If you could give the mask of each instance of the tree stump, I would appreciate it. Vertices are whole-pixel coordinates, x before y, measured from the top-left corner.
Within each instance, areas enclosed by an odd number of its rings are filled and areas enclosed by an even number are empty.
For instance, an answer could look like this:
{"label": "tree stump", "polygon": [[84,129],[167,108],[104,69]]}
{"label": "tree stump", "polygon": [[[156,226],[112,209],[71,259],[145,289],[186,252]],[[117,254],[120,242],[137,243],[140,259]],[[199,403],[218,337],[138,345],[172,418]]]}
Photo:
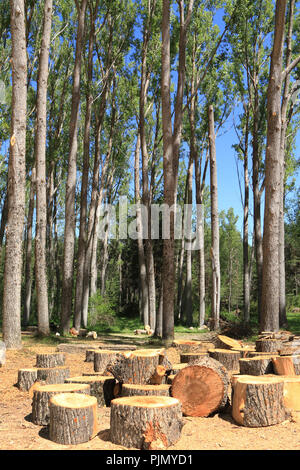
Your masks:
{"label": "tree stump", "polygon": [[290,411],[300,412],[300,376],[283,376],[282,378],[284,382],[284,403],[287,409],[292,410]]}
{"label": "tree stump", "polygon": [[256,351],[259,352],[274,352],[278,354],[278,351],[282,348],[282,344],[281,340],[277,339],[267,338],[261,338],[256,341]]}
{"label": "tree stump", "polygon": [[87,349],[86,351],[86,355],[85,362],[94,362],[94,355],[95,349]]}
{"label": "tree stump", "polygon": [[209,356],[218,361],[224,365],[228,371],[240,372],[239,371],[240,369],[239,364],[239,360],[241,356],[240,352],[226,349],[215,349],[209,351]]}
{"label": "tree stump", "polygon": [[115,398],[114,394],[114,390],[116,383],[116,379],[105,376],[93,376],[87,375],[83,376],[73,377],[66,379],[66,383],[87,384],[90,386],[90,395],[96,397],[97,399],[98,406],[104,406],[109,407],[112,399]]}
{"label": "tree stump", "polygon": [[99,350],[95,351],[94,352],[94,371],[97,372],[101,372],[104,376],[107,372],[107,367],[108,365],[113,363],[116,359],[117,355],[121,351],[105,350]]}
{"label": "tree stump", "polygon": [[163,396],[132,396],[130,397],[124,397],[113,400],[111,404],[110,427],[110,438],[113,443],[128,448],[135,448],[143,450],[164,450],[179,440],[183,426],[182,419],[181,404],[177,399]]}
{"label": "tree stump", "polygon": [[166,384],[156,385],[145,385],[127,384],[123,384],[122,387],[121,397],[134,396],[154,396],[152,395],[159,396],[170,396],[170,385]]}
{"label": "tree stump", "polygon": [[50,420],[49,401],[51,397],[57,394],[64,393],[81,393],[90,394],[90,386],[86,384],[71,384],[65,383],[63,384],[37,385],[33,391],[32,412],[32,420],[34,424],[41,425],[48,425]]}
{"label": "tree stump", "polygon": [[250,358],[244,358],[239,360],[240,370],[240,374],[244,375],[248,375],[257,376],[268,374],[274,374],[274,370],[272,360],[273,356],[269,356],[263,355],[265,356],[258,356]]}
{"label": "tree stump", "polygon": [[37,354],[36,357],[36,367],[39,368],[54,368],[60,366],[64,366],[65,364],[65,354],[60,352],[53,352],[55,353]]}
{"label": "tree stump", "polygon": [[272,377],[262,377],[242,378],[238,379],[235,385],[234,390],[232,409],[232,418],[239,424],[248,427],[261,427],[275,425],[284,421],[289,417],[289,413],[284,404],[284,381],[279,377]]}
{"label": "tree stump", "polygon": [[276,356],[272,357],[272,360],[275,373],[279,375],[300,375],[300,355],[295,355],[291,356]]}
{"label": "tree stump", "polygon": [[187,365],[190,363],[179,363],[181,364],[176,364],[172,365],[172,367],[169,372],[168,376],[173,375],[175,375],[184,368],[188,366]]}
{"label": "tree stump", "polygon": [[217,345],[216,345],[218,349],[233,349],[240,348],[243,346],[242,341],[239,341],[224,335],[218,335],[217,338]]}
{"label": "tree stump", "polygon": [[37,371],[37,380],[39,381],[43,381],[47,384],[55,384],[64,383],[66,378],[67,379],[70,375],[70,371],[68,367],[62,366],[57,366],[59,367],[49,368],[38,368]]}
{"label": "tree stump", "polygon": [[221,363],[210,357],[206,357],[199,360],[196,364],[188,365],[176,374],[172,382],[170,395],[176,398],[182,403],[182,410],[184,415],[189,416],[207,417],[216,411],[226,407],[228,400],[229,378],[227,370]]}
{"label": "tree stump", "polygon": [[87,442],[94,437],[98,433],[97,416],[97,399],[92,396],[80,393],[61,393],[50,398],[49,406],[50,410],[50,417],[49,436],[52,441],[63,445],[78,444]]}
{"label": "tree stump", "polygon": [[[119,382],[129,384],[150,384],[159,374],[162,378],[161,372],[163,367],[165,367],[164,372],[171,367],[170,363],[165,356],[164,350],[139,350],[135,351],[131,351],[124,353],[118,353],[114,362],[109,364],[107,368]],[[163,365],[168,363],[167,368]],[[161,366],[159,370],[157,366]]]}
{"label": "tree stump", "polygon": [[22,391],[29,391],[29,390],[37,379],[37,371],[39,371],[35,368],[29,368],[27,369],[22,369],[18,370],[17,388]]}
{"label": "tree stump", "polygon": [[208,357],[209,355],[209,353],[205,351],[206,352],[190,353],[181,353],[180,356],[180,362],[183,363],[188,363],[196,361],[204,356],[204,357]]}

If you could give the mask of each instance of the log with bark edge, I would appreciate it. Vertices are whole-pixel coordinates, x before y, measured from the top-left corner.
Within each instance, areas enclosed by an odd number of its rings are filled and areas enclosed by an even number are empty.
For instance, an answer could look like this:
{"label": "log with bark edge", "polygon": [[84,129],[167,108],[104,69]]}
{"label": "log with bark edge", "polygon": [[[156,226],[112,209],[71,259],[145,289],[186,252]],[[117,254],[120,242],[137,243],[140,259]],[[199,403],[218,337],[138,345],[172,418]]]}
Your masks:
{"label": "log with bark edge", "polygon": [[267,356],[265,357],[277,356],[278,354],[278,352],[272,352],[274,353],[267,352],[263,352],[251,351],[248,353],[248,357],[250,358],[255,357],[260,357]]}
{"label": "log with bark edge", "polygon": [[188,363],[182,363],[178,364],[173,364],[171,369],[168,372],[168,376],[173,375],[175,375],[181,370],[189,365]]}
{"label": "log with bark edge", "polygon": [[94,355],[95,349],[87,349],[86,351],[86,355],[85,362],[94,362]]}
{"label": "log with bark edge", "polygon": [[143,350],[131,351],[123,353],[118,353],[115,361],[107,366],[107,370],[112,373],[115,378],[121,383],[136,384],[150,384],[153,378],[157,377],[158,366],[165,367],[165,372],[172,366],[165,355],[165,350]]}
{"label": "log with bark edge", "polygon": [[262,356],[257,356],[250,358],[243,358],[239,360],[240,369],[240,373],[244,375],[249,375],[258,376],[266,374],[274,374],[274,370],[272,360],[273,357],[277,357],[271,355],[269,356],[266,355]]}
{"label": "log with bark edge", "polygon": [[209,353],[205,351],[206,352],[190,353],[181,353],[180,356],[180,362],[183,363],[188,363],[196,361],[204,356],[207,357],[209,356]]}
{"label": "log with bark edge", "polygon": [[127,448],[135,448],[143,450],[163,450],[174,444],[179,440],[183,425],[182,420],[181,403],[176,399],[171,397],[159,396],[132,396],[130,397],[124,397],[113,400],[111,404],[110,425],[110,436],[111,440],[114,444],[121,445]]}
{"label": "log with bark edge", "polygon": [[243,346],[243,345],[242,341],[236,340],[227,336],[223,335],[218,335],[217,338],[217,342],[216,347],[219,349],[228,349],[239,348]]}
{"label": "log with bark edge", "polygon": [[251,354],[254,353],[257,355],[260,354],[255,351],[255,347],[249,346],[243,346],[245,347],[236,348],[232,348],[232,351],[240,352],[240,357],[243,358],[251,357]]}
{"label": "log with bark edge", "polygon": [[172,343],[172,347],[178,349],[180,355],[181,354],[188,353],[192,353],[205,352],[214,347],[214,343],[210,342],[205,342],[190,340],[176,340]]}
{"label": "log with bark edge", "polygon": [[57,366],[59,367],[49,368],[38,368],[37,371],[37,380],[39,381],[43,381],[48,384],[55,384],[64,383],[66,378],[67,379],[70,375],[70,371],[68,367],[62,366]]}
{"label": "log with bark edge", "polygon": [[57,394],[64,393],[81,393],[90,394],[90,386],[87,384],[71,384],[66,383],[62,384],[55,384],[43,385],[37,384],[33,390],[32,405],[32,420],[34,424],[41,425],[48,425],[50,420],[49,401],[51,397]]}
{"label": "log with bark edge", "polygon": [[94,376],[87,375],[83,376],[70,377],[66,379],[66,383],[75,383],[88,384],[90,387],[90,395],[96,397],[97,399],[98,406],[109,407],[111,402],[111,400],[115,398],[114,393],[116,381],[113,377],[103,376]]}
{"label": "log with bark edge", "polygon": [[65,445],[78,444],[86,442],[95,437],[98,431],[97,416],[97,399],[93,396],[76,393],[62,393],[51,397],[49,403],[50,415],[49,438],[54,442]]}
{"label": "log with bark edge", "polygon": [[61,352],[56,352],[52,353],[43,353],[45,354],[40,353],[36,355],[36,367],[39,368],[53,368],[66,365],[65,364],[65,354]]}
{"label": "log with bark edge", "polygon": [[214,359],[220,362],[225,366],[228,371],[231,371],[238,372],[240,368],[239,367],[239,360],[241,356],[240,352],[226,349],[215,349],[209,351],[209,355]]}
{"label": "log with bark edge", "polygon": [[37,380],[37,368],[27,368],[25,369],[19,369],[18,372],[18,377],[16,386],[22,391],[28,391]]}
{"label": "log with bark edge", "polygon": [[290,413],[285,406],[284,401],[284,382],[281,377],[269,376],[263,377],[241,378],[236,381],[234,388],[232,411],[232,418],[239,424],[248,427],[261,427],[279,424],[289,418]]}
{"label": "log with bark edge", "polygon": [[278,352],[282,347],[282,341],[277,339],[262,338],[255,341],[256,348],[256,352],[273,352],[278,353]]}
{"label": "log with bark edge", "polygon": [[300,355],[294,355],[290,356],[276,356],[272,358],[273,365],[275,373],[279,375],[300,375]]}
{"label": "log with bark edge", "polygon": [[170,385],[166,384],[156,385],[151,385],[129,384],[124,384],[123,383],[122,388],[121,396],[148,396],[152,395],[159,396],[170,396]]}
{"label": "log with bark edge", "polygon": [[94,371],[96,372],[100,372],[104,375],[107,371],[107,366],[115,361],[116,358],[120,351],[108,350],[98,350],[94,351]]}
{"label": "log with bark edge", "polygon": [[219,410],[222,410],[227,405],[228,401],[229,377],[228,372],[224,366],[218,361],[209,357],[205,357],[196,362],[198,364],[188,365],[176,374],[172,381],[171,392],[171,396],[178,398],[182,404],[182,410],[184,415],[189,416],[193,416],[206,417]]}
{"label": "log with bark edge", "polygon": [[285,375],[287,376],[281,376],[284,382],[284,401],[286,408],[287,408],[292,411],[300,412],[300,376],[289,376]]}

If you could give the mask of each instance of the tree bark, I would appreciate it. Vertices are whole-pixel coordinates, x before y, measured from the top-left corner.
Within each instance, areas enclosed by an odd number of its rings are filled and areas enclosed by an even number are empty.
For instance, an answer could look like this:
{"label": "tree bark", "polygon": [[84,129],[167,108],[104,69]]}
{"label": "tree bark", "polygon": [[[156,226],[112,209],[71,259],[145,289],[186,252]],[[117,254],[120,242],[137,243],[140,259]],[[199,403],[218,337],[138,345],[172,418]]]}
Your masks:
{"label": "tree bark", "polygon": [[3,322],[2,329],[4,341],[7,349],[18,349],[22,347],[21,338],[21,297],[23,228],[25,213],[25,164],[26,142],[26,119],[27,97],[27,58],[24,6],[24,0],[10,0],[11,22],[12,52],[12,108],[10,150],[8,169],[8,217],[6,231],[6,239],[3,294]]}
{"label": "tree bark", "polygon": [[32,261],[32,233],[33,217],[34,209],[35,201],[34,203],[35,187],[35,168],[32,169],[30,191],[29,200],[29,204],[27,218],[27,225],[25,247],[25,291],[24,306],[23,323],[25,327],[29,324],[31,308],[32,282],[32,267],[31,269]]}

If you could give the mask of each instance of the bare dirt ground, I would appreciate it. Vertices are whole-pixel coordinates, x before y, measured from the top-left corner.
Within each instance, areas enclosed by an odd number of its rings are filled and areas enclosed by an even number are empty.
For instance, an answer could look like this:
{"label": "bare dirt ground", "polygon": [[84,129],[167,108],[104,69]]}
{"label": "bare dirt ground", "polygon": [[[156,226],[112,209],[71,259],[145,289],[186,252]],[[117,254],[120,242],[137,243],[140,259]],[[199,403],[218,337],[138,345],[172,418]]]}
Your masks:
{"label": "bare dirt ground", "polygon": [[[37,426],[31,422],[31,401],[28,392],[22,392],[15,386],[19,369],[34,366],[37,352],[54,352],[57,348],[37,344],[32,345],[25,340],[23,349],[18,351],[6,351],[6,363],[0,370],[0,450],[99,450],[114,452],[127,449],[113,444],[110,440],[110,408],[98,408],[98,418],[99,432],[97,436],[89,442],[74,446],[70,445],[66,446],[57,444],[49,440],[47,427]],[[226,413],[207,418],[195,418],[187,417],[183,418],[184,425],[180,440],[173,446],[168,449],[170,451],[191,450],[300,450],[300,422],[287,421],[275,426],[260,428],[247,428],[236,424],[231,417],[230,410]],[[76,354],[66,353],[66,364],[70,369],[71,376],[93,371],[93,363],[85,362],[85,351]],[[169,349],[169,356],[172,362],[174,350]]]}

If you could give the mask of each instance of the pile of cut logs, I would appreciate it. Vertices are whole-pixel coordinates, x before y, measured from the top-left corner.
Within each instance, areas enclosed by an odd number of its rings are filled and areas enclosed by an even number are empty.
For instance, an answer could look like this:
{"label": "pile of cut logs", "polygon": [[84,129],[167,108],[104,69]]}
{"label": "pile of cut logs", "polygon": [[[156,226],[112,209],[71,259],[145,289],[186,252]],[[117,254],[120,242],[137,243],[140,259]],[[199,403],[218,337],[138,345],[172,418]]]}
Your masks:
{"label": "pile of cut logs", "polygon": [[174,341],[172,348],[177,360],[171,362],[165,349],[138,349],[129,351],[92,349],[86,351],[86,361],[94,363],[94,373],[70,378],[69,370],[65,366],[65,353],[37,354],[36,368],[19,370],[17,386],[22,390],[28,390],[32,399],[32,419],[35,424],[49,425],[49,439],[61,444],[76,444],[87,441],[98,434],[97,407],[102,406],[110,407],[110,438],[113,443],[129,448],[164,450],[180,439],[183,423],[182,416],[206,417],[221,411],[231,412],[233,418],[238,424],[250,427],[257,427],[278,424],[300,411],[300,338],[295,337],[288,332],[274,333],[265,332],[259,336],[255,346],[247,346],[241,342],[220,334],[213,343],[201,341]]}

